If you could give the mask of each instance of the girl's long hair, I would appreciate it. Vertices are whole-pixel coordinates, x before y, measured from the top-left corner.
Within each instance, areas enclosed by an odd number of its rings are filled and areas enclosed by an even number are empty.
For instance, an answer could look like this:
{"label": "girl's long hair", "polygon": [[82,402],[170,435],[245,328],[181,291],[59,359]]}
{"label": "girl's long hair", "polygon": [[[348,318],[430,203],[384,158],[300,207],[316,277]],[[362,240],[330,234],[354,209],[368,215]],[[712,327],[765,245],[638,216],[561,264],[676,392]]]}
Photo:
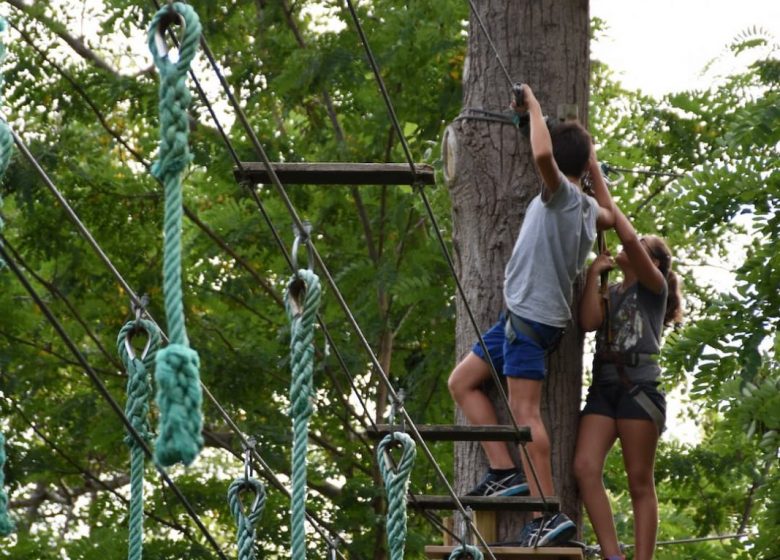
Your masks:
{"label": "girl's long hair", "polygon": [[678,276],[671,268],[672,262],[672,255],[670,250],[664,240],[654,235],[644,236],[645,246],[650,256],[658,261],[658,267],[661,272],[666,278],[668,290],[666,310],[664,320],[664,325],[680,324],[682,319],[682,297],[680,283]]}

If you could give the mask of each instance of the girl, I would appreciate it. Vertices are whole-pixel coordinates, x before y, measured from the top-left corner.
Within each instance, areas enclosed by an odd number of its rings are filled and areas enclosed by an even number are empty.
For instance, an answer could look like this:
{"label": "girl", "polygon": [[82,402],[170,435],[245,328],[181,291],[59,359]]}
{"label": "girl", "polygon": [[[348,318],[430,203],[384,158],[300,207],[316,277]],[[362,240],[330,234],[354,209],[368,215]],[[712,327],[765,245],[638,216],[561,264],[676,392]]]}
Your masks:
{"label": "girl", "polygon": [[664,241],[654,236],[639,238],[629,220],[617,210],[615,228],[624,248],[613,261],[623,272],[623,282],[609,286],[607,306],[599,292],[599,274],[612,268],[614,263],[607,253],[599,255],[588,269],[585,289],[580,305],[580,324],[584,331],[598,330],[592,382],[582,413],[575,452],[574,469],[584,503],[604,556],[608,560],[622,559],[611,509],[603,482],[603,470],[606,456],[616,440],[620,439],[634,514],[635,560],[648,560],[653,557],[658,521],[658,507],[653,474],[656,448],[665,417],[665,396],[657,389],[660,372],[657,360],[664,325],[680,322],[681,298],[676,275],[671,270],[671,253]]}

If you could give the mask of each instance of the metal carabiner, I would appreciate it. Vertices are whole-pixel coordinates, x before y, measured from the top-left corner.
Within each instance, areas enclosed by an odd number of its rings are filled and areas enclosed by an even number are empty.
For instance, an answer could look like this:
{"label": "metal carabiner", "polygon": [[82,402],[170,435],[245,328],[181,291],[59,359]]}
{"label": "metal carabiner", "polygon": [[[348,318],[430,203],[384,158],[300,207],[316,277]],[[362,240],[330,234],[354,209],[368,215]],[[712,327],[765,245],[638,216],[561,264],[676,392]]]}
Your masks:
{"label": "metal carabiner", "polygon": [[250,436],[246,441],[244,445],[244,477],[245,481],[249,481],[252,476],[251,453],[257,444],[256,438]]}
{"label": "metal carabiner", "polygon": [[160,59],[167,57],[169,52],[167,42],[165,37],[165,33],[173,24],[177,24],[181,26],[181,35],[183,36],[186,31],[186,23],[184,17],[173,8],[173,2],[169,2],[168,7],[164,14],[159,19],[154,39],[158,55]]}
{"label": "metal carabiner", "polygon": [[293,268],[295,272],[299,271],[297,254],[300,244],[303,243],[307,248],[308,266],[308,270],[313,270],[313,248],[310,243],[310,237],[312,229],[312,224],[308,221],[302,221],[303,230],[302,232],[294,222],[293,226],[293,232],[295,236],[295,239],[293,244],[291,257]]}

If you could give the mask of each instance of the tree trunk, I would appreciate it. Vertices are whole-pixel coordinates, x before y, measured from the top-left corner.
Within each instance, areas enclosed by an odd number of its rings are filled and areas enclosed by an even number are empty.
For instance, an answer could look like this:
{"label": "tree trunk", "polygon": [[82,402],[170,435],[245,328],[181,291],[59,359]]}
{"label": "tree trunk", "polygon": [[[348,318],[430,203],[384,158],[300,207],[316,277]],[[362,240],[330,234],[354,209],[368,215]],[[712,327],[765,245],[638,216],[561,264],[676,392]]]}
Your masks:
{"label": "tree trunk", "polygon": [[[539,191],[540,181],[534,168],[528,141],[514,126],[475,119],[462,119],[451,123],[445,132],[442,149],[446,176],[452,203],[454,259],[470,307],[482,332],[495,321],[503,306],[502,291],[505,265],[509,258],[528,204]],[[557,116],[564,105],[575,105],[581,120],[586,122],[589,72],[589,8],[587,0],[544,2],[528,0],[481,0],[475,4],[500,57],[513,81],[528,83],[533,88],[545,114]],[[552,463],[556,490],[562,501],[562,509],[579,523],[580,505],[571,470],[581,392],[582,335],[572,324],[557,351],[549,360],[542,410],[552,442]],[[503,111],[507,109],[511,98],[510,83],[472,12],[464,77],[464,107]],[[455,484],[457,490],[464,491],[476,483],[487,464],[478,443],[458,443],[455,450]],[[460,360],[469,350],[476,336],[462,300],[457,298],[456,356]],[[525,519],[518,515],[502,514],[499,519],[498,540],[514,538]],[[499,417],[508,421],[507,406],[494,398]],[[456,422],[466,422],[461,412],[456,411]]]}

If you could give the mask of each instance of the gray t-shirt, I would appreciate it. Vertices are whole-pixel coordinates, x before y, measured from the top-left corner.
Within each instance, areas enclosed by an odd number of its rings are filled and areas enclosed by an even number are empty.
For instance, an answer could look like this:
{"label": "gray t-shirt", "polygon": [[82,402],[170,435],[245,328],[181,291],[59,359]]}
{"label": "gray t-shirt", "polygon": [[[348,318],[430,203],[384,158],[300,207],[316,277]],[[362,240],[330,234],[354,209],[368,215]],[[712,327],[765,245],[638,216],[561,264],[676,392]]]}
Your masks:
{"label": "gray t-shirt", "polygon": [[[638,353],[640,358],[636,367],[625,366],[624,370],[628,378],[633,382],[656,382],[660,374],[660,368],[655,357],[660,351],[668,288],[665,283],[661,293],[656,294],[636,281],[623,292],[619,291],[619,284],[611,285],[609,290],[610,312],[610,327],[612,331],[612,345],[607,347],[606,332],[602,326],[597,333],[596,353],[607,351],[626,353]],[[613,382],[620,380],[615,364],[603,362],[599,368],[594,368],[594,382]]]}
{"label": "gray t-shirt", "polygon": [[574,279],[581,270],[595,238],[599,204],[561,174],[560,185],[548,201],[543,201],[540,193],[530,203],[511,256],[505,270],[504,299],[510,311],[524,318],[555,327],[564,327],[571,317],[570,307]]}

